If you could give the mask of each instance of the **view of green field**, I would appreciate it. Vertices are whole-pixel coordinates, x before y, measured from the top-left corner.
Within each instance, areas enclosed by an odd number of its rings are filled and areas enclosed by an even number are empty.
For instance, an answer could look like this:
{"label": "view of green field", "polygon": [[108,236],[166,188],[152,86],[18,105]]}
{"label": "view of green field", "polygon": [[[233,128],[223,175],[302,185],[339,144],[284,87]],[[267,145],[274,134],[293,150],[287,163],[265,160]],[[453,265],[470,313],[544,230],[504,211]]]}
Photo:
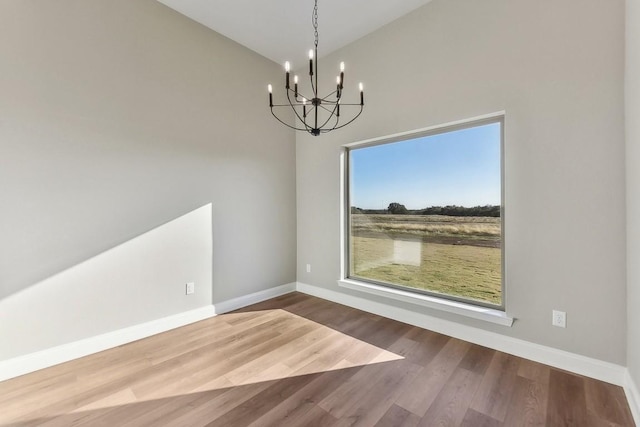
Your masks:
{"label": "view of green field", "polygon": [[499,217],[472,217],[433,215],[406,215],[353,213],[351,217],[351,275],[357,277],[440,293],[496,305],[502,304],[501,285],[501,221]]}

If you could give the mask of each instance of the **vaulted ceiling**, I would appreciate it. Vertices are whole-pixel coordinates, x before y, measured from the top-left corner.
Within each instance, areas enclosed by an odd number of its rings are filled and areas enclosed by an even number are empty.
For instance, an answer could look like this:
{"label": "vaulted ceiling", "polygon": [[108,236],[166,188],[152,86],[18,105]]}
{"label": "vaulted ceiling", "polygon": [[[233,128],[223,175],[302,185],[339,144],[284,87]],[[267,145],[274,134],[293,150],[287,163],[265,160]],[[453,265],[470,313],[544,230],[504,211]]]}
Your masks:
{"label": "vaulted ceiling", "polygon": [[[164,4],[258,53],[278,63],[290,60],[294,68],[305,60],[308,50],[313,47],[314,38],[312,22],[314,0],[157,0]],[[318,0],[319,44],[319,56],[324,56],[350,43],[429,2],[431,0]]]}

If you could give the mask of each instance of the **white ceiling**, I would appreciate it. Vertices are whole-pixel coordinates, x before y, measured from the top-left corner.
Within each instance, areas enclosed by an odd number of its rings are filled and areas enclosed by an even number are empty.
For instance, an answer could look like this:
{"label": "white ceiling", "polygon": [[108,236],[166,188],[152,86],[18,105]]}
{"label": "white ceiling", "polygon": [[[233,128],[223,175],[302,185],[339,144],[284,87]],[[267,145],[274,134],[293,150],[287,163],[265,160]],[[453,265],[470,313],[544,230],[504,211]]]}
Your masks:
{"label": "white ceiling", "polygon": [[[157,0],[200,23],[266,57],[278,63],[282,63],[286,60],[292,61],[292,67],[300,66],[313,46],[314,39],[312,21],[314,0]],[[350,43],[425,4],[431,0],[318,0],[319,47],[319,56],[324,56]]]}

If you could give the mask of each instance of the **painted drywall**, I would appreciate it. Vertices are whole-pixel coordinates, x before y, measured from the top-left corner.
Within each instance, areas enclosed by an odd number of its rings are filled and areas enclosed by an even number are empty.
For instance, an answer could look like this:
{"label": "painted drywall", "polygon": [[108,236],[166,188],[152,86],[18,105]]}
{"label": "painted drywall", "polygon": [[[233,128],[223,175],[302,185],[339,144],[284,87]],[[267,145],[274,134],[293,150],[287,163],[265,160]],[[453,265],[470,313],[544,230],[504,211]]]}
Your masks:
{"label": "painted drywall", "polygon": [[640,209],[640,144],[640,0],[626,0],[626,58],[625,81],[625,113],[626,147],[627,207],[627,288],[628,296],[627,303],[628,319],[627,352],[628,369],[637,387],[640,383]]}
{"label": "painted drywall", "polygon": [[[194,305],[224,301],[294,281],[296,249],[295,174],[295,136],[272,120],[267,107],[266,83],[279,77],[281,67],[153,0],[61,0],[53,2],[7,0],[0,3],[0,207],[0,301],[28,293],[35,301],[47,294],[51,308],[42,313],[28,307],[32,298],[25,299],[23,309],[32,313],[27,325],[3,311],[1,322],[17,328],[21,336],[30,336],[46,323],[57,331],[54,339],[26,345],[17,334],[0,342],[13,355],[51,346],[185,310],[184,281],[195,281],[208,297]],[[86,261],[210,203],[210,230],[202,230],[211,242],[210,280],[200,269],[190,271],[191,256],[200,259],[206,252],[183,251],[183,265],[173,267],[183,273],[152,284],[120,277],[110,282],[98,276],[103,271],[96,269],[81,298],[68,294],[70,284],[53,277]],[[98,320],[86,316],[73,321],[53,307],[68,307],[67,302],[85,306],[75,314],[86,313],[93,308],[104,316]],[[103,299],[107,287],[119,297]],[[138,311],[118,310],[122,301]],[[166,295],[157,307],[154,293]]]}
{"label": "painted drywall", "polygon": [[[344,60],[347,67],[347,91],[356,96],[355,82],[362,81],[365,85],[367,107],[360,119],[344,129],[317,138],[300,134],[297,139],[298,281],[381,302],[381,298],[337,287],[336,279],[340,278],[340,152],[343,144],[506,110],[505,183],[506,306],[508,314],[517,319],[511,329],[394,301],[387,303],[547,346],[622,365],[626,365],[625,202],[623,98],[624,49],[624,1],[576,0],[553,2],[498,0],[435,0],[429,4],[321,60],[327,74],[324,87],[331,88],[331,67]],[[567,329],[551,327],[552,309],[567,311]],[[307,274],[305,264],[313,265]]]}
{"label": "painted drywall", "polygon": [[[98,335],[103,331],[116,330],[143,323],[150,319],[158,319],[202,307],[211,306],[212,254],[212,206],[209,204],[68,269],[24,290],[0,300],[0,314],[11,321],[0,322],[0,341],[4,344],[0,348],[0,361],[60,345],[60,336],[70,343]],[[194,283],[195,293],[186,295],[186,282]],[[64,333],[59,330],[62,325],[66,326]]]}

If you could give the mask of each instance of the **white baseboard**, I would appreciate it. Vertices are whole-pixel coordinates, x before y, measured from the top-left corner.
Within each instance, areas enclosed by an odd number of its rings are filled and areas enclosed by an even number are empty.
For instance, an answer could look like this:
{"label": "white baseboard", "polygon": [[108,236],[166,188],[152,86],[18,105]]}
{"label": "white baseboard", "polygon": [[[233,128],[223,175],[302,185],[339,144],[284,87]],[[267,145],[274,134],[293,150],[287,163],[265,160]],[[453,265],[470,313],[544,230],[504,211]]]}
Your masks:
{"label": "white baseboard", "polygon": [[296,283],[294,282],[200,308],[125,328],[111,332],[73,342],[0,362],[0,381],[6,380],[102,351],[202,320],[291,292],[296,291]]}
{"label": "white baseboard", "polygon": [[237,309],[297,290],[304,293],[434,331],[501,351],[624,387],[636,423],[640,425],[640,394],[627,369],[621,366],[475,328],[404,309],[354,296],[298,282],[283,285],[197,309],[141,324],[0,362],[0,381],[12,378],[118,346]]}
{"label": "white baseboard", "polygon": [[213,306],[210,305],[196,309],[103,334],[10,359],[0,362],[0,381],[6,380],[92,354],[128,343],[179,327],[215,316],[216,314]]}
{"label": "white baseboard", "polygon": [[375,314],[417,326],[480,345],[565,370],[621,386],[625,385],[625,376],[626,368],[622,366],[518,339],[472,327],[409,310],[332,290],[298,282],[297,287],[298,291]]}
{"label": "white baseboard", "polygon": [[293,283],[286,284],[261,291],[214,304],[216,314],[220,314],[228,312],[254,304],[292,292],[296,290],[296,282],[291,282]]}
{"label": "white baseboard", "polygon": [[627,369],[625,373],[625,377],[624,388],[627,399],[636,425],[640,426],[640,392],[636,384]]}

